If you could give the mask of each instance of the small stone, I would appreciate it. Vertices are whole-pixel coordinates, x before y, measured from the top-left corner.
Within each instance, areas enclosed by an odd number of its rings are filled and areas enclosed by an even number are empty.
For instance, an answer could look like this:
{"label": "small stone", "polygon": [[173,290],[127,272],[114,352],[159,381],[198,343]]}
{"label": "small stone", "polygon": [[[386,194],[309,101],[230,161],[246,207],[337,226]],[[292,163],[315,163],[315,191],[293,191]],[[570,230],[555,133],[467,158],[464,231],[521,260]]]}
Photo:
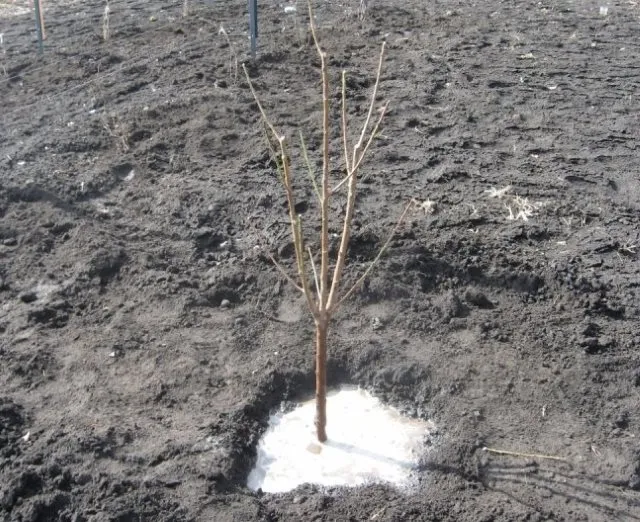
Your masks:
{"label": "small stone", "polygon": [[33,291],[26,291],[28,292],[23,292],[20,296],[20,300],[25,303],[30,303],[34,302],[38,299],[37,294]]}
{"label": "small stone", "polygon": [[482,332],[489,332],[495,328],[495,324],[494,324],[491,322],[485,322],[481,324],[480,328]]}
{"label": "small stone", "polygon": [[628,428],[629,426],[629,413],[625,411],[618,415],[614,422],[614,425],[618,428],[623,429],[623,430]]}
{"label": "small stone", "polygon": [[281,245],[278,249],[278,255],[279,259],[288,259],[293,257],[295,253],[295,247],[293,242],[289,241]]}
{"label": "small stone", "polygon": [[9,237],[11,238],[6,238],[3,242],[4,245],[7,246],[15,246],[17,243],[17,239],[14,237]]}
{"label": "small stone", "polygon": [[467,328],[468,323],[466,318],[458,318],[457,317],[449,319],[449,323],[448,323],[452,330],[463,330]]}
{"label": "small stone", "polygon": [[76,484],[80,485],[81,486],[87,484],[92,481],[92,477],[90,474],[86,473],[80,473],[80,474],[76,476],[74,480]]}
{"label": "small stone", "polygon": [[588,350],[591,349],[598,347],[598,339],[594,337],[586,337],[580,341],[580,346],[583,347]]}
{"label": "small stone", "polygon": [[469,288],[465,293],[464,298],[468,303],[478,307],[488,309],[493,308],[493,304],[484,293],[474,288]]}
{"label": "small stone", "polygon": [[220,304],[220,307],[223,308],[229,308],[231,304],[229,300],[227,299],[223,299]]}

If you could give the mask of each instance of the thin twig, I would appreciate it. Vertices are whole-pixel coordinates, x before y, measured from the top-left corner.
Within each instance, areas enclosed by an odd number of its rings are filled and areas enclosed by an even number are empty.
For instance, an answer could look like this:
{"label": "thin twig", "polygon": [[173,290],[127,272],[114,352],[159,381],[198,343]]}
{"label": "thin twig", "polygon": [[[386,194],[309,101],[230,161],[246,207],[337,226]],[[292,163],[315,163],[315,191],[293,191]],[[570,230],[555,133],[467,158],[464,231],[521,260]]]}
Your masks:
{"label": "thin twig", "polygon": [[321,202],[321,196],[315,177],[312,166],[309,159],[308,152],[302,131],[299,132],[303,156],[307,167],[309,177],[316,195],[319,203]]}
{"label": "thin twig", "polygon": [[372,94],[371,102],[367,116],[362,129],[360,137],[357,143],[354,147],[352,163],[352,166],[356,164],[356,156],[364,141],[367,129],[369,125],[375,104],[381,73],[384,57],[386,42],[382,43],[376,76],[376,80]]}
{"label": "thin twig", "polygon": [[321,223],[321,251],[320,274],[320,288],[321,300],[319,304],[320,313],[325,313],[327,308],[327,301],[329,294],[328,280],[329,268],[329,209],[330,191],[329,138],[329,81],[326,63],[326,54],[321,47],[317,35],[312,6],[310,0],[308,4],[311,32],[321,63],[322,91],[323,124],[322,122],[323,142],[322,152],[323,164],[321,182],[321,199],[320,203]]}
{"label": "thin twig", "polygon": [[386,114],[388,107],[389,103],[387,101],[380,110],[380,114],[364,148],[362,151],[356,164],[352,165],[352,169],[356,171],[360,168],[361,164],[367,153],[373,141],[377,135],[380,126]]}
{"label": "thin twig", "polygon": [[[378,90],[384,56],[385,42],[383,42],[381,49],[373,92],[366,120],[365,120],[358,143],[353,147],[353,157],[351,162],[347,161],[347,176],[332,189],[332,193],[338,191],[345,183],[349,182],[349,178],[356,175],[376,135],[388,108],[388,102],[381,108],[380,113],[363,149],[362,148],[366,134],[374,108]],[[345,80],[343,72],[343,116],[343,134],[346,135],[346,113],[344,97],[346,97]],[[345,156],[348,156],[346,141],[343,135],[343,143],[345,150]]]}
{"label": "thin twig", "polygon": [[341,280],[346,258],[351,232],[352,221],[355,208],[356,193],[358,177],[353,172],[349,179],[347,198],[347,203],[346,207],[342,233],[339,250],[328,300],[328,308],[331,309],[336,298]]}
{"label": "thin twig", "polygon": [[350,167],[349,152],[348,140],[347,125],[347,118],[346,95],[346,71],[342,70],[342,96],[341,94],[342,102],[342,135],[343,141],[344,155],[346,170],[347,175],[352,172]]}
{"label": "thin twig", "polygon": [[491,453],[501,455],[512,456],[524,458],[541,459],[559,461],[570,463],[568,459],[562,457],[540,454],[532,454],[500,450],[492,448],[484,447],[482,450]]}
{"label": "thin twig", "polygon": [[[328,300],[328,309],[332,308],[336,301],[344,267],[349,243],[356,198],[359,167],[369,148],[386,111],[387,104],[385,104],[364,149],[358,157],[355,153],[361,145],[364,135],[361,135],[360,140],[354,149],[353,162],[348,166],[347,175],[337,186],[334,191],[340,188],[343,183],[348,182],[347,205],[343,225],[342,235],[331,287]],[[346,97],[345,77],[343,73],[342,105],[343,109],[343,133],[346,137]],[[383,46],[376,78],[376,87],[378,85],[381,72],[382,57],[384,50]],[[375,94],[371,101],[367,121],[364,128],[366,130],[375,102]],[[347,141],[343,136],[343,141],[345,149],[345,157],[348,158]],[[378,91],[375,87],[374,92]]]}
{"label": "thin twig", "polygon": [[[294,245],[297,259],[298,275],[301,282],[304,294],[311,312],[314,317],[318,317],[319,308],[319,304],[315,303],[312,296],[305,267],[304,256],[304,242],[302,232],[302,228],[300,216],[296,216],[296,220],[294,234]],[[293,216],[293,207],[290,207],[290,212]],[[289,204],[294,205],[293,198]],[[289,178],[288,173],[286,178]]]}
{"label": "thin twig", "polygon": [[371,271],[376,265],[388,247],[400,226],[403,222],[409,210],[413,207],[413,203],[409,202],[401,215],[392,231],[384,244],[381,248],[376,257],[362,275],[339,301],[332,306],[330,312],[334,313],[346,299],[348,299],[361,283],[364,281]]}
{"label": "thin twig", "polygon": [[318,298],[319,302],[321,301],[320,288],[319,282],[318,275],[313,257],[313,255],[310,248],[308,247],[307,246],[307,250],[314,277],[315,285]]}
{"label": "thin twig", "polygon": [[279,141],[281,137],[275,128],[270,121],[259,99],[251,81],[245,64],[243,62],[242,67],[254,100],[258,106],[258,108],[264,122],[267,126],[273,135],[276,140]]}
{"label": "thin twig", "polygon": [[304,289],[296,283],[293,279],[286,271],[270,253],[266,253],[272,262],[276,267],[284,276],[288,281],[291,284],[298,290],[301,292],[304,292]]}
{"label": "thin twig", "polygon": [[371,134],[363,150],[355,164],[350,168],[352,169],[345,178],[338,183],[332,190],[332,192],[338,191],[344,184],[348,182],[350,177],[356,175],[377,133],[388,107],[388,103],[385,103],[381,110],[378,118]]}
{"label": "thin twig", "polygon": [[282,172],[282,182],[285,189],[290,220],[292,237],[293,237],[297,268],[300,285],[295,286],[301,288],[306,298],[311,313],[316,317],[318,313],[319,305],[314,302],[309,287],[308,279],[305,267],[304,256],[305,252],[301,227],[300,219],[295,212],[295,201],[285,137],[279,134],[267,116],[265,111],[261,104],[248,74],[245,64],[243,62],[242,66],[251,92],[259,108],[263,120],[270,130],[273,136],[278,142],[280,151]]}
{"label": "thin twig", "polygon": [[629,242],[626,243],[619,247],[620,252],[629,255],[635,255],[637,252],[638,244],[633,244]]}

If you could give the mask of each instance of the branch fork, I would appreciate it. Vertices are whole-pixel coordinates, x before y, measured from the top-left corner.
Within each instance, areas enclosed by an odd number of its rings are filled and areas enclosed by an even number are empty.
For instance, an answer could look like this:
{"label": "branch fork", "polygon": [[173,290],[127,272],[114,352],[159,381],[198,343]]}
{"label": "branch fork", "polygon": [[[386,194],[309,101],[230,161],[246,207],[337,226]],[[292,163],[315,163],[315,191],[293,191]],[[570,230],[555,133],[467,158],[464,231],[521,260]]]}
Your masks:
{"label": "branch fork", "polygon": [[[280,158],[277,162],[281,171],[281,179],[286,195],[292,237],[294,241],[297,277],[293,277],[270,255],[271,260],[290,283],[304,295],[315,323],[316,331],[316,424],[317,437],[320,442],[326,442],[326,385],[327,333],[331,319],[345,301],[354,293],[378,263],[413,204],[409,203],[377,255],[364,272],[346,292],[341,293],[341,286],[351,234],[360,169],[378,132],[389,103],[383,105],[372,127],[373,117],[384,58],[385,44],[381,48],[376,77],[367,115],[356,143],[350,148],[349,140],[346,93],[346,70],[341,74],[341,134],[345,171],[345,175],[338,183],[331,180],[330,147],[330,88],[326,54],[321,48],[317,34],[312,7],[309,0],[310,29],[321,64],[322,96],[322,169],[319,184],[315,178],[304,140],[301,133],[302,154],[318,201],[320,218],[320,261],[317,267],[311,248],[305,246],[301,218],[296,212],[292,174],[286,137],[278,132],[266,113],[250,79],[246,67],[242,66],[252,94],[256,102],[263,121],[276,146],[274,152]],[[346,207],[343,218],[339,249],[336,261],[332,264],[329,254],[330,198],[346,185]]]}

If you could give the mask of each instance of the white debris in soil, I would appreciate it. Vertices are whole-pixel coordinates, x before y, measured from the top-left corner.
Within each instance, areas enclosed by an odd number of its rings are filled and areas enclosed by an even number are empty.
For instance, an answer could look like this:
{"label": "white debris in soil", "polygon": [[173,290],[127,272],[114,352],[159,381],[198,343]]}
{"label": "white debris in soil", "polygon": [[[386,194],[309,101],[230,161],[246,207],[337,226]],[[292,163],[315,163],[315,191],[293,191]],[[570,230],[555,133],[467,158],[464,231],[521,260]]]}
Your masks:
{"label": "white debris in soil", "polygon": [[250,489],[273,493],[290,491],[300,485],[308,483],[326,486],[356,486],[368,483],[389,483],[400,487],[409,485],[415,469],[424,450],[424,440],[434,428],[432,423],[404,417],[396,410],[382,404],[378,399],[361,389],[347,388],[327,395],[327,433],[329,440],[322,445],[316,439],[314,422],[315,400],[303,403],[292,411],[271,415],[269,427],[258,444],[256,466],[250,473],[247,484]]}

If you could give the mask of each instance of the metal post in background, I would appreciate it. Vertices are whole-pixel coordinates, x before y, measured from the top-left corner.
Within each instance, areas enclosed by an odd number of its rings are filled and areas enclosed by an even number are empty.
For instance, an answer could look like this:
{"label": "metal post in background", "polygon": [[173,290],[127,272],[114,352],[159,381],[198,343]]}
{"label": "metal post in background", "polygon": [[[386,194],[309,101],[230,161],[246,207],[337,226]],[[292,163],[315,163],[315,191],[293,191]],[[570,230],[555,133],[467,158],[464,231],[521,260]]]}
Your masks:
{"label": "metal post in background", "polygon": [[256,55],[258,32],[258,23],[257,4],[257,0],[248,0],[249,16],[249,23],[251,46],[251,55],[252,59],[256,59]]}
{"label": "metal post in background", "polygon": [[40,0],[34,0],[34,7],[35,15],[36,27],[38,42],[38,53],[41,54],[43,53],[43,40],[44,36],[43,21],[42,13],[41,9]]}

